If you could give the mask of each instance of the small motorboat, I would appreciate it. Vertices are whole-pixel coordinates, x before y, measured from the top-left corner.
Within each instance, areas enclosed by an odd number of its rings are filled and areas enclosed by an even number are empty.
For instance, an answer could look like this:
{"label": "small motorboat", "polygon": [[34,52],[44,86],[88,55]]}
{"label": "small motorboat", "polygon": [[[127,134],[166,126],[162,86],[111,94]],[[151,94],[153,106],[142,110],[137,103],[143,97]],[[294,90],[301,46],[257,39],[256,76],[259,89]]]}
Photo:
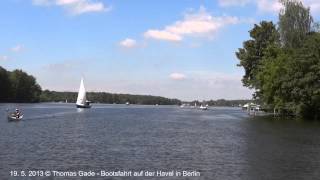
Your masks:
{"label": "small motorboat", "polygon": [[23,114],[22,114],[18,116],[17,116],[14,114],[9,114],[8,117],[8,121],[19,121],[23,119]]}
{"label": "small motorboat", "polygon": [[202,110],[208,110],[208,107],[206,106],[201,105],[199,108]]}

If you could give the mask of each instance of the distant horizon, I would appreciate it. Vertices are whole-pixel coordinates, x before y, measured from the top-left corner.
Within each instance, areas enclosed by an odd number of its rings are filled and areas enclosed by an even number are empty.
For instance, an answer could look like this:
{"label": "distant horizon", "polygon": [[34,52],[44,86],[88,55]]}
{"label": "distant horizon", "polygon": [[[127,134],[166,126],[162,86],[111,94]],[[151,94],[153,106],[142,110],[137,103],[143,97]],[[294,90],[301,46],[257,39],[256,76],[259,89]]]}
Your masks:
{"label": "distant horizon", "polygon": [[[189,100],[183,100],[178,98],[162,96],[158,95],[146,94],[140,94],[124,93],[117,93],[102,91],[85,91],[88,93],[105,93],[121,95],[131,95],[146,96],[161,97],[171,99],[176,99],[181,101],[182,102],[187,102],[200,101],[198,102],[205,101],[214,101],[223,100],[230,101],[245,100],[243,101],[249,100],[247,101],[252,100],[252,98],[248,99],[227,99],[223,98],[219,99],[207,99],[201,100],[197,99]],[[46,89],[41,90],[44,91],[50,91],[59,92],[74,93],[78,93],[78,91],[58,91]],[[88,100],[90,100],[89,98]]]}
{"label": "distant horizon", "polygon": [[[19,1],[5,0],[0,2],[0,15],[2,19],[0,32],[2,39],[0,46],[0,65],[9,70],[20,69],[34,76],[42,88],[57,91],[78,91],[81,76],[84,76],[87,91],[97,91],[124,94],[148,94],[161,97],[176,98],[184,101],[212,99],[251,99],[253,90],[242,86],[241,79],[244,73],[242,68],[237,67],[238,62],[235,53],[249,37],[248,31],[257,23],[263,20],[277,22],[279,11],[281,7],[277,0],[248,0],[240,1],[228,0],[178,1],[170,2],[170,6],[166,3],[155,1],[124,2],[111,0],[31,0]],[[310,7],[315,21],[319,20],[320,2],[316,0],[303,0],[303,4]]]}

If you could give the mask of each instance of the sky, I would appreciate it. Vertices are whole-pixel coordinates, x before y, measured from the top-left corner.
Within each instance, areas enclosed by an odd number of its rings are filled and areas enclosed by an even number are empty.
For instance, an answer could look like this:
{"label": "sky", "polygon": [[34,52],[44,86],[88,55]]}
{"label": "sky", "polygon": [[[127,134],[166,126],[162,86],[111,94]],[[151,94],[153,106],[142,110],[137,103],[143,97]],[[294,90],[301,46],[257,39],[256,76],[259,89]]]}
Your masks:
{"label": "sky", "polygon": [[[78,91],[81,77],[84,77],[87,91],[137,94],[156,95],[184,100],[237,99],[250,99],[253,91],[242,86],[241,79],[244,73],[242,67],[237,67],[238,61],[235,55],[236,50],[242,47],[242,43],[250,38],[248,31],[253,28],[253,24],[265,20],[277,22],[279,12],[281,5],[275,0],[164,0],[160,1],[140,0],[135,1],[129,0],[0,0],[0,65],[9,70],[21,69],[34,76],[43,89],[62,91]],[[304,4],[310,7],[315,20],[319,19],[320,5],[320,0],[303,0]]]}

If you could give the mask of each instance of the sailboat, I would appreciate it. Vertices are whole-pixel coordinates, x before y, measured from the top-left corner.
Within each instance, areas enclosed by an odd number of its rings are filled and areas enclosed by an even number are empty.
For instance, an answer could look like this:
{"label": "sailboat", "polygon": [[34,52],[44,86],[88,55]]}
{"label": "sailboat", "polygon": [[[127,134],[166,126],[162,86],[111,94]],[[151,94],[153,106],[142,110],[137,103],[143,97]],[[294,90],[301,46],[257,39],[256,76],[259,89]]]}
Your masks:
{"label": "sailboat", "polygon": [[76,104],[77,108],[91,108],[90,101],[87,101],[86,96],[86,90],[85,90],[83,78],[81,78],[80,86],[79,90]]}

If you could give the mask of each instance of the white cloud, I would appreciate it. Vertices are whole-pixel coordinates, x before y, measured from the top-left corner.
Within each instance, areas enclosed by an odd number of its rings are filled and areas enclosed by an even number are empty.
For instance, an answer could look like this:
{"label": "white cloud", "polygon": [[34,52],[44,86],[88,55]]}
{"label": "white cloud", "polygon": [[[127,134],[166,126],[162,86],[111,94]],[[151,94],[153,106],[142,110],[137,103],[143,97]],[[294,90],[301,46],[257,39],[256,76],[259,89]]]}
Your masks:
{"label": "white cloud", "polygon": [[220,0],[218,1],[220,6],[224,7],[229,6],[243,6],[249,3],[251,0]]}
{"label": "white cloud", "polygon": [[260,12],[275,13],[279,13],[280,9],[283,7],[281,3],[277,0],[259,0],[255,3],[257,3],[257,7]]}
{"label": "white cloud", "polygon": [[218,16],[216,17],[211,15],[206,11],[204,7],[201,7],[199,11],[186,14],[185,15],[183,20],[177,21],[171,25],[167,26],[162,29],[152,29],[145,32],[144,35],[146,38],[150,38],[159,40],[174,41],[181,41],[186,36],[201,36],[210,37],[224,27],[231,24],[238,24],[244,21],[236,17],[226,16]]}
{"label": "white cloud", "polygon": [[107,11],[111,9],[110,7],[106,7],[106,5],[101,2],[97,1],[89,0],[33,0],[33,4],[35,5],[44,6],[48,6],[53,5],[62,7],[66,9],[70,14],[74,15],[78,15],[91,12],[98,12]]}
{"label": "white cloud", "polygon": [[175,41],[181,41],[182,39],[183,38],[179,35],[163,30],[149,30],[143,34],[147,38],[151,38],[160,40]]}
{"label": "white cloud", "polygon": [[[262,12],[277,13],[283,8],[283,5],[277,0],[258,0],[256,1],[258,9],[258,10]],[[313,13],[318,14],[320,10],[320,1],[318,0],[302,0],[303,5],[307,7],[311,7],[310,8],[312,12]]]}
{"label": "white cloud", "polygon": [[256,5],[259,12],[268,13],[278,13],[279,11],[282,7],[281,3],[279,3],[279,0],[219,0],[219,5],[223,7],[234,6],[244,6],[250,4],[254,4]]}
{"label": "white cloud", "polygon": [[319,14],[320,10],[320,1],[318,0],[304,0],[303,3],[310,7],[310,8],[312,12],[312,13]]}
{"label": "white cloud", "polygon": [[[221,7],[236,6],[242,6],[250,4],[252,4],[256,5],[258,11],[264,13],[271,13],[275,14],[279,13],[280,9],[283,7],[279,0],[218,0],[219,4]],[[320,10],[320,0],[302,0],[303,4],[311,9],[312,13],[317,14],[319,14]]]}
{"label": "white cloud", "polygon": [[5,61],[9,59],[8,56],[4,55],[0,55],[0,61]]}
{"label": "white cloud", "polygon": [[186,75],[185,75],[181,73],[172,73],[172,75],[171,73],[169,77],[174,80],[182,80],[186,79]]}
{"label": "white cloud", "polygon": [[25,46],[19,44],[11,48],[11,51],[14,52],[18,53],[19,52],[23,51],[24,47]]}
{"label": "white cloud", "polygon": [[77,3],[80,1],[78,0],[56,0],[56,4],[59,5],[65,5]]}
{"label": "white cloud", "polygon": [[128,38],[124,40],[119,43],[120,45],[121,46],[127,48],[133,48],[137,46],[137,44],[136,40]]}

